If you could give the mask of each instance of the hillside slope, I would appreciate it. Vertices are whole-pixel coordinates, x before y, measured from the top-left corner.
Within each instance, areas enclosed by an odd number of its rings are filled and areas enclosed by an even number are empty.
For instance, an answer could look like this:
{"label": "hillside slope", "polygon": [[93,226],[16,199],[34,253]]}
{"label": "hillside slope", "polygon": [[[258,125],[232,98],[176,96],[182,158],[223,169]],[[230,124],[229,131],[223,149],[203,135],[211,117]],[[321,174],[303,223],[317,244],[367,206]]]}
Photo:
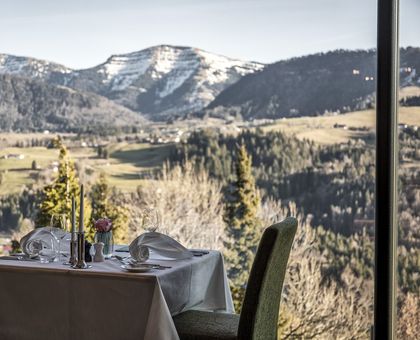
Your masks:
{"label": "hillside slope", "polygon": [[[282,61],[269,65],[261,73],[247,75],[221,93],[217,97],[200,115],[205,114],[218,117],[225,117],[229,115],[240,116],[248,120],[259,118],[274,118],[322,115],[326,112],[344,112],[369,108],[373,105],[376,86],[376,54],[375,50],[365,51],[351,51],[339,50],[334,52],[323,53]],[[420,71],[420,48],[415,48],[401,49],[401,82],[403,86],[414,85],[418,87],[420,78],[416,71]]]}
{"label": "hillside slope", "polygon": [[102,64],[91,68],[80,70],[72,70],[63,66],[45,61],[29,58],[4,55],[0,55],[0,74],[11,74],[41,80],[50,84],[67,86],[83,92],[92,92],[106,97],[132,110],[147,115],[150,119],[163,120],[180,116],[204,108],[223,90],[237,81],[244,75],[256,72],[263,69],[264,65],[260,63],[238,60],[211,53],[196,48],[161,45],[126,54],[114,55]]}
{"label": "hillside slope", "polygon": [[33,130],[48,129],[62,131],[76,130],[90,126],[111,126],[139,124],[145,120],[140,115],[105,98],[91,93],[83,93],[61,86],[52,86],[39,81],[7,75],[0,75],[0,130]]}

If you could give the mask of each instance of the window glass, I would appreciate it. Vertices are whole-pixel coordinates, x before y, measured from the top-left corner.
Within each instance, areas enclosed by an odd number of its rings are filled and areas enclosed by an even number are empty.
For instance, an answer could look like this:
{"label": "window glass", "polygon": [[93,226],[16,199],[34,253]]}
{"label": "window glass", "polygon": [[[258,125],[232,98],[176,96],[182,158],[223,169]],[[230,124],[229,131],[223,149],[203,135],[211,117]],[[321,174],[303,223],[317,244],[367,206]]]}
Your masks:
{"label": "window glass", "polygon": [[[90,241],[94,239],[93,221],[105,217],[112,219],[115,244],[127,244],[143,231],[155,230],[170,235],[189,248],[217,249],[223,252],[237,312],[240,310],[249,272],[260,236],[266,227],[290,215],[298,218],[299,225],[289,262],[283,291],[278,330],[279,338],[369,339],[372,322],[373,298],[376,48],[376,0],[228,1],[139,1],[43,2],[43,6],[28,0],[0,6],[0,103],[0,252],[19,251],[19,239],[33,228],[55,224],[53,215],[65,215],[69,221],[72,194],[78,196],[80,183],[85,185],[85,221]],[[418,291],[418,214],[420,195],[416,186],[418,157],[416,116],[418,101],[418,49],[405,48],[402,55],[401,74],[403,102],[401,114],[401,235],[400,254],[401,310],[410,309]],[[413,1],[407,3],[411,12],[419,6]]]}
{"label": "window glass", "polygon": [[419,332],[420,298],[419,294],[420,284],[419,270],[420,262],[420,186],[419,150],[420,142],[420,97],[420,50],[414,35],[420,34],[420,26],[414,14],[420,12],[420,4],[415,1],[403,1],[400,5],[401,12],[400,23],[400,97],[398,119],[399,141],[400,145],[399,158],[399,189],[398,194],[399,220],[398,265],[398,319],[397,335],[399,339],[413,339],[417,337]]}

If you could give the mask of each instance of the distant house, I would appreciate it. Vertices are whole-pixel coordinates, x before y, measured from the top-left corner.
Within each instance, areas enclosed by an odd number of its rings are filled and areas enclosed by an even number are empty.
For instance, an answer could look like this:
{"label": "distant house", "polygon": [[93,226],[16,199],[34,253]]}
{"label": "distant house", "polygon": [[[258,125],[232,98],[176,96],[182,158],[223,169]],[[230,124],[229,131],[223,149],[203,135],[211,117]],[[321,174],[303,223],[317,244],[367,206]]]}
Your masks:
{"label": "distant house", "polygon": [[1,157],[4,159],[14,159],[21,160],[25,158],[25,155],[21,154],[8,154]]}
{"label": "distant house", "polygon": [[400,73],[411,73],[413,69],[410,67],[401,67],[400,69]]}
{"label": "distant house", "polygon": [[347,125],[343,124],[340,124],[336,123],[332,126],[337,129],[342,129],[346,130],[348,129]]}

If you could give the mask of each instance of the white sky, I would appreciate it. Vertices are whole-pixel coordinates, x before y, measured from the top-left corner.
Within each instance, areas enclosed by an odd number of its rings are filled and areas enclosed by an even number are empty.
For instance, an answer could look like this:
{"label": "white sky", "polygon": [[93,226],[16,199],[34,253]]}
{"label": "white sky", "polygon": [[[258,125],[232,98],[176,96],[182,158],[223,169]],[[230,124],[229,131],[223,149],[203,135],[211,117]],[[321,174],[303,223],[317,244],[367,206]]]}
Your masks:
{"label": "white sky", "polygon": [[[272,62],[291,57],[339,48],[353,49],[376,47],[376,0],[162,0],[0,0],[0,53],[23,55],[54,61],[75,68],[86,68],[104,62],[110,55],[135,51],[155,45],[166,44],[192,46],[228,56],[263,62]],[[420,46],[420,0],[401,0],[401,46]]]}

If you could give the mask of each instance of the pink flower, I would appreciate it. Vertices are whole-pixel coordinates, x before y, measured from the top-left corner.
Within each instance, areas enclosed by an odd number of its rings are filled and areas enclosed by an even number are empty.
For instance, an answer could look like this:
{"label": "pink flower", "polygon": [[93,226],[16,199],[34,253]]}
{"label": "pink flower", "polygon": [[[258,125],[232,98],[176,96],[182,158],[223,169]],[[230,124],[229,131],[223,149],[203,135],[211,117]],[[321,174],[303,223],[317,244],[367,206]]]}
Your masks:
{"label": "pink flower", "polygon": [[112,228],[112,222],[110,219],[106,218],[102,218],[95,221],[94,226],[97,232],[107,232],[111,230]]}

